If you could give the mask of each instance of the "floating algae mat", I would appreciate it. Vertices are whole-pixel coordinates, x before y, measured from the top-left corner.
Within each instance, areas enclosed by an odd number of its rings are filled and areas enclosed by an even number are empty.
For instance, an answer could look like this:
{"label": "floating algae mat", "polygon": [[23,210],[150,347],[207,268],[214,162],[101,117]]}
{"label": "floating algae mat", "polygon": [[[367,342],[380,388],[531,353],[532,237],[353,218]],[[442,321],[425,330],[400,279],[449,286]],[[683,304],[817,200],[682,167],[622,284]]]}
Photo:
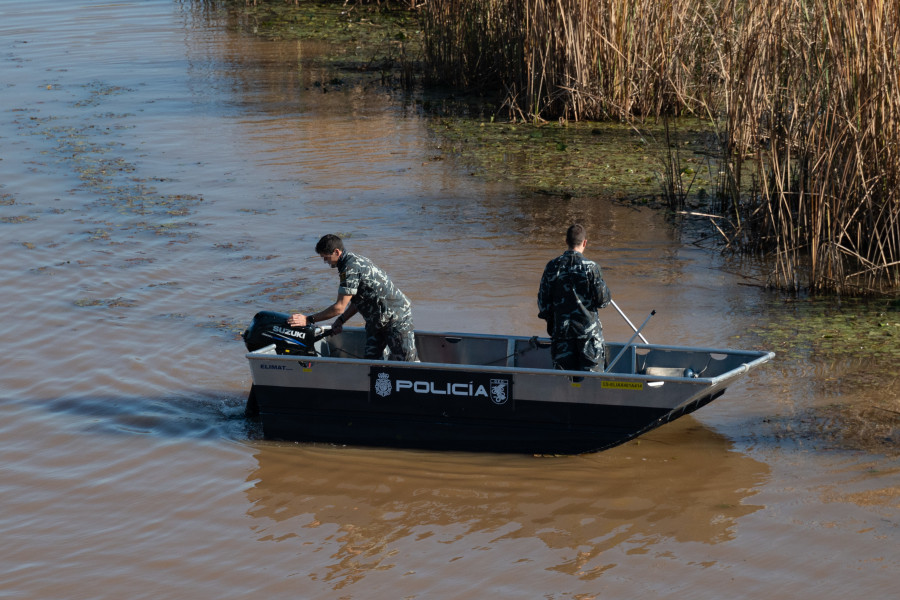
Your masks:
{"label": "floating algae mat", "polygon": [[[900,300],[860,300],[806,299],[779,303],[771,308],[768,321],[751,328],[735,338],[745,345],[748,338],[757,338],[760,345],[776,351],[782,370],[784,387],[815,384],[819,401],[813,406],[785,405],[783,412],[767,416],[759,427],[774,438],[800,445],[809,444],[843,450],[860,450],[896,455],[900,449],[900,397],[897,393],[897,366],[900,361]],[[778,394],[778,381],[772,381],[773,393]]]}
{"label": "floating algae mat", "polygon": [[900,360],[900,300],[807,299],[789,302],[771,311],[771,321],[749,329],[748,333],[757,335],[777,352],[802,355],[813,359],[830,361],[844,359],[850,355],[866,362],[881,364],[886,368],[893,368]]}
{"label": "floating algae mat", "polygon": [[385,61],[402,55],[419,56],[421,52],[422,36],[416,17],[411,11],[379,5],[362,5],[328,2],[305,2],[298,4],[283,2],[263,2],[250,4],[240,0],[228,2],[229,23],[232,29],[273,40],[296,40],[313,41],[330,45],[329,56],[321,56],[320,60],[344,64],[344,68],[364,70],[384,67]]}
{"label": "floating algae mat", "polygon": [[[502,123],[487,119],[453,117],[432,119],[431,128],[442,150],[454,156],[468,167],[471,175],[494,181],[509,182],[518,186],[522,191],[561,197],[606,197],[650,203],[662,191],[662,173],[668,152],[665,147],[662,125],[634,127],[618,123],[552,123],[544,124]],[[707,133],[702,129],[687,129],[678,136],[679,175],[693,196],[704,198],[709,196],[713,169],[705,153]]]}

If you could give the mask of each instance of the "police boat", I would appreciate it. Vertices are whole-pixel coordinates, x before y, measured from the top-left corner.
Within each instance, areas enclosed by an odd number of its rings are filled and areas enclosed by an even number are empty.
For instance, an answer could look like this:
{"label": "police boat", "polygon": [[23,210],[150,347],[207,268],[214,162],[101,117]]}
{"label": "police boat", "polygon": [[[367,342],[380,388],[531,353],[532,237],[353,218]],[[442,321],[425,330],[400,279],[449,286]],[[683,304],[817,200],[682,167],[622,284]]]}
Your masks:
{"label": "police boat", "polygon": [[636,336],[625,343],[607,343],[608,366],[601,372],[564,371],[553,369],[548,338],[501,335],[415,331],[419,363],[364,359],[365,329],[346,327],[333,336],[329,326],[289,327],[287,314],[265,311],[257,313],[243,336],[253,379],[246,409],[248,417],[258,419],[265,439],[408,448],[539,454],[581,454],[611,448],[694,411],[722,395],[732,382],[775,357],[773,352],[680,347],[634,342]]}

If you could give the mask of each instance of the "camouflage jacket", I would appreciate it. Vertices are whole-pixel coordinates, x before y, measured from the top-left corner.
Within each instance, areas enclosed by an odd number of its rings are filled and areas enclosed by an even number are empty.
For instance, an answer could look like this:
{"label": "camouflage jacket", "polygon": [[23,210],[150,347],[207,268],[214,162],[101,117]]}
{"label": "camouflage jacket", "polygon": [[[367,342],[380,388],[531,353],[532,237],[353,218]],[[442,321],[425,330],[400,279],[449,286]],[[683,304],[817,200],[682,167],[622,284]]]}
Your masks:
{"label": "camouflage jacket", "polygon": [[407,297],[394,285],[385,272],[378,267],[368,258],[344,251],[337,263],[340,279],[339,294],[352,296],[351,301],[368,324],[380,329],[392,321],[400,322],[411,318],[411,306]]}
{"label": "camouflage jacket", "polygon": [[550,261],[544,270],[538,294],[539,317],[547,321],[548,334],[555,339],[572,338],[602,337],[602,330],[597,310],[610,304],[611,298],[610,292],[603,279],[601,269],[596,262],[585,259],[582,254],[573,250],[568,250],[562,255]]}

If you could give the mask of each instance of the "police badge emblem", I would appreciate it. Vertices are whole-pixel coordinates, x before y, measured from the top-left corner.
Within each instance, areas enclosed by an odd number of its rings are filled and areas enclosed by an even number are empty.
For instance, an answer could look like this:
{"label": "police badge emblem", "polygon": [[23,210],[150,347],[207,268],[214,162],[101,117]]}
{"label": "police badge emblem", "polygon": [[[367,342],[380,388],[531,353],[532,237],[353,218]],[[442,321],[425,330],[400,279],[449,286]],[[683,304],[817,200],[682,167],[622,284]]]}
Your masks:
{"label": "police badge emblem", "polygon": [[493,403],[499,405],[506,403],[509,397],[509,379],[491,379],[490,384],[490,395]]}
{"label": "police badge emblem", "polygon": [[377,394],[382,397],[385,397],[391,394],[392,390],[392,383],[389,374],[385,372],[380,372],[374,384],[374,389]]}

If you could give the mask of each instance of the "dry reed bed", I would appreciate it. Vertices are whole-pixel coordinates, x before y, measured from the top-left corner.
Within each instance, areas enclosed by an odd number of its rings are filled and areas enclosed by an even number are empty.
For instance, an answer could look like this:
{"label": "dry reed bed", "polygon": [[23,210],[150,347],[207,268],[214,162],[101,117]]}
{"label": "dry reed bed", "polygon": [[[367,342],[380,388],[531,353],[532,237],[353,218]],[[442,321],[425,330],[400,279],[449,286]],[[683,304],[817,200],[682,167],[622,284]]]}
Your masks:
{"label": "dry reed bed", "polygon": [[[871,294],[900,290],[900,21],[900,4],[895,0],[451,0],[431,0],[421,9],[426,39],[425,53],[431,79],[468,87],[501,87],[512,115],[518,118],[634,119],[691,113],[707,117],[720,130],[720,208],[730,221],[730,246],[773,254],[776,258],[771,284],[782,289]],[[742,178],[749,157],[754,177]]]}
{"label": "dry reed bed", "polygon": [[[900,287],[900,100],[900,7],[895,0],[767,0],[750,3],[728,54],[719,53],[725,84],[724,118],[729,162],[722,163],[731,177],[725,180],[732,215],[750,217],[738,227],[747,227],[751,246],[776,253],[773,283],[781,288],[861,294],[895,291]],[[746,152],[755,158],[756,193],[741,193],[740,162]]]}

